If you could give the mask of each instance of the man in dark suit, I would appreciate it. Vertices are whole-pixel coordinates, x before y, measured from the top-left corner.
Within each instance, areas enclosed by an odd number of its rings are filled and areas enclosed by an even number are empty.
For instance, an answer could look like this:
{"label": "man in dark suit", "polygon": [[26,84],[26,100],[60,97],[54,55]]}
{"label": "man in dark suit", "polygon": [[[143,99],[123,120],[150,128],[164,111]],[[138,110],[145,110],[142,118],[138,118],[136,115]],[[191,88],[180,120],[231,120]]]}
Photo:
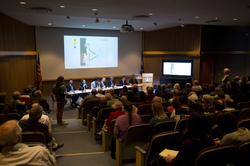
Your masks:
{"label": "man in dark suit", "polygon": [[127,80],[126,82],[126,77],[124,76],[122,76],[122,78],[119,82],[119,86],[128,85]]}
{"label": "man in dark suit", "polygon": [[81,83],[79,86],[80,90],[89,89],[88,84],[87,84],[85,79],[83,79],[82,78]]}
{"label": "man in dark suit", "polygon": [[[76,88],[74,84],[73,85],[73,80],[71,79],[70,78],[69,83],[70,84],[66,85],[66,88],[67,92],[74,91],[76,90]],[[76,102],[78,99],[78,95],[77,94],[73,94],[71,95],[67,95],[67,98],[71,98],[72,100],[71,104],[72,108],[74,103],[76,107],[78,104]]]}
{"label": "man in dark suit", "polygon": [[111,75],[109,82],[108,83],[108,87],[114,87],[116,85],[113,77]]}
{"label": "man in dark suit", "polygon": [[138,84],[137,80],[135,78],[135,74],[133,74],[131,80],[130,78],[129,83],[134,84]]}

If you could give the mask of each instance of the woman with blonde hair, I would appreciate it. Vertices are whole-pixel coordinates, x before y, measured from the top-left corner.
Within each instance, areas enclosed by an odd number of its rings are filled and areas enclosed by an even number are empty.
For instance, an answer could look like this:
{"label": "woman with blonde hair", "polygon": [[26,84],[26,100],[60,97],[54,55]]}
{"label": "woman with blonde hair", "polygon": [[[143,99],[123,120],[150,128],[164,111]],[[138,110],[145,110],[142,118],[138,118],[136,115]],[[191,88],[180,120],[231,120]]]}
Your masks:
{"label": "woman with blonde hair", "polygon": [[205,112],[210,112],[208,111],[210,107],[213,107],[213,103],[214,101],[213,97],[208,94],[204,94],[206,95],[203,95],[203,107],[205,107]]}

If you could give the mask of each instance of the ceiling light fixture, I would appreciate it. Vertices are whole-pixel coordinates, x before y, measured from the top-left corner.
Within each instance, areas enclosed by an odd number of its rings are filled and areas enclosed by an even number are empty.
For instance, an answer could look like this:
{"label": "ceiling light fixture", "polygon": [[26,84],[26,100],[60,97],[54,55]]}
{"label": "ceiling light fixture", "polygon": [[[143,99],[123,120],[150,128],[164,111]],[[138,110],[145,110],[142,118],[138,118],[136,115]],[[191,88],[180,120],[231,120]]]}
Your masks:
{"label": "ceiling light fixture", "polygon": [[147,14],[152,16],[154,14],[152,13]]}
{"label": "ceiling light fixture", "polygon": [[215,19],[217,20],[219,18],[216,17]]}
{"label": "ceiling light fixture", "polygon": [[95,21],[95,23],[99,23],[100,22],[98,18],[96,18]]}
{"label": "ceiling light fixture", "polygon": [[157,23],[155,22],[154,21],[153,26],[157,26]]}
{"label": "ceiling light fixture", "polygon": [[195,16],[196,19],[199,19],[199,16]]}
{"label": "ceiling light fixture", "polygon": [[142,29],[144,28],[139,28]]}
{"label": "ceiling light fixture", "polygon": [[237,18],[234,18],[236,19],[232,19],[235,21],[237,21]]}
{"label": "ceiling light fixture", "polygon": [[60,6],[61,8],[65,8],[65,6]]}
{"label": "ceiling light fixture", "polygon": [[115,26],[112,28],[117,28]]}
{"label": "ceiling light fixture", "polygon": [[181,24],[181,27],[184,28],[186,26],[183,24]]}
{"label": "ceiling light fixture", "polygon": [[19,3],[22,5],[25,5],[27,3],[23,1]]}
{"label": "ceiling light fixture", "polygon": [[85,27],[85,25],[83,25],[81,26]]}
{"label": "ceiling light fixture", "polygon": [[49,26],[53,24],[52,23],[48,23]]}
{"label": "ceiling light fixture", "polygon": [[92,11],[97,11],[97,9],[92,9]]}

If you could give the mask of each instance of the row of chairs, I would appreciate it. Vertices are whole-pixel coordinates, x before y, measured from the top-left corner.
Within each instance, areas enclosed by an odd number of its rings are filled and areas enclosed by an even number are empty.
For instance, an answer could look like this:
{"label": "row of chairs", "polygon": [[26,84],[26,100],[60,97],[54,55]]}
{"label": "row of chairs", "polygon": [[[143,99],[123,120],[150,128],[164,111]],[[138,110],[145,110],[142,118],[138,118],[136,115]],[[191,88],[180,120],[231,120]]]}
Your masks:
{"label": "row of chairs", "polygon": [[249,103],[250,99],[250,93],[245,94],[241,95],[243,94],[235,94],[230,96],[230,98],[234,100],[235,104],[239,103],[240,102],[248,101]]}

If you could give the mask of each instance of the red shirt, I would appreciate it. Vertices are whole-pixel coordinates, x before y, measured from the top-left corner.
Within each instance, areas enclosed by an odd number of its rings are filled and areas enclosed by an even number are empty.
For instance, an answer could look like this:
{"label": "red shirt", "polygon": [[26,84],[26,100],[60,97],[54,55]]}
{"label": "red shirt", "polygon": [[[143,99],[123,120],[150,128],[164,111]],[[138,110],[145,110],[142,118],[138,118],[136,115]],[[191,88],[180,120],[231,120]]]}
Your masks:
{"label": "red shirt", "polygon": [[106,122],[106,127],[107,125],[106,129],[109,130],[110,123],[113,119],[117,119],[117,117],[118,117],[125,114],[121,109],[117,109],[115,110],[117,111],[113,112],[110,113],[108,118]]}

